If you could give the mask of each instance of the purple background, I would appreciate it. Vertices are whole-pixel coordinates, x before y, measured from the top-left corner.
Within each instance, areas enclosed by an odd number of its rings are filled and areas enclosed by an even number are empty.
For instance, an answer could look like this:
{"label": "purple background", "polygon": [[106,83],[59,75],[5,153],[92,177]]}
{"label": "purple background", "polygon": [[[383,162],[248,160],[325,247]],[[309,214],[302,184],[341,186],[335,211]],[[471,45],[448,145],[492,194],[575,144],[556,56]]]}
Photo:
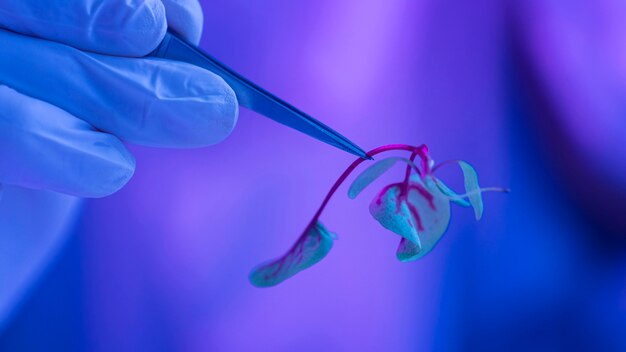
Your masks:
{"label": "purple background", "polygon": [[[205,26],[202,47],[256,82],[342,132],[366,149],[389,143],[428,144],[434,160],[465,159],[476,166],[483,185],[511,187],[511,195],[485,194],[485,216],[477,224],[471,210],[454,207],[449,232],[431,254],[416,263],[402,264],[394,258],[398,237],[386,231],[370,217],[366,207],[382,182],[351,202],[342,188],[321,219],[339,238],[326,260],[273,289],[255,289],[246,280],[253,265],[281,254],[294,242],[339,174],[352,157],[242,109],[234,134],[221,145],[199,150],[165,150],[131,147],[137,158],[137,173],[127,187],[109,198],[87,201],[77,225],[0,336],[0,350],[181,351],[449,351],[626,350],[626,138],[626,8],[619,1],[599,0],[588,8],[565,1],[357,0],[282,1],[204,0]],[[450,172],[441,175],[459,186],[459,176]],[[401,178],[400,168],[385,180]]]}

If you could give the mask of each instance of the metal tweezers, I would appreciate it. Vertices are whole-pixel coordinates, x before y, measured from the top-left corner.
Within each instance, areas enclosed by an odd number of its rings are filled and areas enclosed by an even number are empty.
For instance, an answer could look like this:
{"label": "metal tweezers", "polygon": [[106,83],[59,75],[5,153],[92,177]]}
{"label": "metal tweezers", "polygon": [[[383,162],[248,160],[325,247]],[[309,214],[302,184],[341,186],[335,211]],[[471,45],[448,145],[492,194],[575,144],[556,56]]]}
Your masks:
{"label": "metal tweezers", "polygon": [[189,43],[172,32],[168,31],[159,46],[147,56],[184,62],[209,70],[223,78],[235,92],[240,105],[267,117],[279,123],[292,128],[312,137],[362,158],[371,159],[362,149],[345,137],[329,127],[265,90],[218,61],[200,49]]}

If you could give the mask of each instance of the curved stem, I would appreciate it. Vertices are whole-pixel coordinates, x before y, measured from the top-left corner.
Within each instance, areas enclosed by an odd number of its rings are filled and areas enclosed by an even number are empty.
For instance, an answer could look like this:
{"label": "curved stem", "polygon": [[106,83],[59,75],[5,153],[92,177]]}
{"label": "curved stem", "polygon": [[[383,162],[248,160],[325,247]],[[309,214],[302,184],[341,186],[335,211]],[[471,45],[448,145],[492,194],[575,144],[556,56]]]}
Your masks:
{"label": "curved stem", "polygon": [[446,160],[434,166],[432,170],[432,173],[436,172],[440,167],[451,164],[457,164],[463,160],[454,159],[456,160]]}
{"label": "curved stem", "polygon": [[[350,164],[333,185],[327,194],[322,203],[313,217],[311,223],[315,222],[319,217],[328,203],[330,199],[345,180],[362,162],[368,160],[360,158],[355,160],[352,164]],[[422,155],[426,155],[428,150],[426,145],[414,146],[402,144],[395,144],[383,146],[373,149],[366,153],[368,156],[372,157],[383,152],[399,150],[409,151],[422,157]]]}

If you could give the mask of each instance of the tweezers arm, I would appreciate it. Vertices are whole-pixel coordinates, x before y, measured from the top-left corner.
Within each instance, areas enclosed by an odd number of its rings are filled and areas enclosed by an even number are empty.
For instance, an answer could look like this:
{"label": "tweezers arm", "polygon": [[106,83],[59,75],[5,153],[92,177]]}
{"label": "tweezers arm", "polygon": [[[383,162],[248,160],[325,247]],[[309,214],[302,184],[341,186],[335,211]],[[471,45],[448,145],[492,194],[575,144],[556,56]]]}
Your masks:
{"label": "tweezers arm", "polygon": [[330,128],[255,84],[218,61],[208,54],[184,41],[169,31],[160,45],[149,56],[185,62],[204,68],[222,77],[235,91],[240,105],[261,114],[282,124],[300,131],[312,137],[361,157],[367,157],[365,152],[349,140]]}

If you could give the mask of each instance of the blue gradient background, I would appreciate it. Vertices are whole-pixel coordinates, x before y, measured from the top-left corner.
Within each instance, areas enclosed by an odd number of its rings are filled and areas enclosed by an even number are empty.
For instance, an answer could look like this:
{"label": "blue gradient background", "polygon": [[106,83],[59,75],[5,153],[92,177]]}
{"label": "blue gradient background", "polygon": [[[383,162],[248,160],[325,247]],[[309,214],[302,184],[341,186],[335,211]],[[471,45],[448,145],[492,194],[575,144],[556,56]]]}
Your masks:
{"label": "blue gradient background", "polygon": [[[399,239],[373,220],[366,209],[376,186],[354,201],[338,193],[321,219],[340,238],[326,260],[274,289],[256,289],[246,281],[251,267],[286,250],[303,230],[328,188],[352,157],[244,110],[233,136],[220,145],[198,150],[165,150],[131,147],[137,158],[137,173],[127,187],[109,198],[85,201],[79,208],[76,200],[48,193],[32,197],[60,204],[59,217],[37,217],[52,234],[36,248],[43,248],[19,288],[0,305],[0,351],[572,351],[626,351],[626,29],[626,6],[615,0],[573,4],[569,1],[353,0],[283,1],[205,0],[203,48],[258,83],[344,133],[366,149],[389,143],[428,144],[435,160],[466,159],[476,166],[483,185],[511,187],[512,194],[486,194],[483,221],[475,223],[471,209],[453,208],[450,228],[436,249],[421,261],[408,264],[397,263],[394,252]],[[20,211],[44,213],[35,206]],[[386,180],[402,177],[399,169]],[[12,271],[5,266],[0,272],[9,277]]]}

